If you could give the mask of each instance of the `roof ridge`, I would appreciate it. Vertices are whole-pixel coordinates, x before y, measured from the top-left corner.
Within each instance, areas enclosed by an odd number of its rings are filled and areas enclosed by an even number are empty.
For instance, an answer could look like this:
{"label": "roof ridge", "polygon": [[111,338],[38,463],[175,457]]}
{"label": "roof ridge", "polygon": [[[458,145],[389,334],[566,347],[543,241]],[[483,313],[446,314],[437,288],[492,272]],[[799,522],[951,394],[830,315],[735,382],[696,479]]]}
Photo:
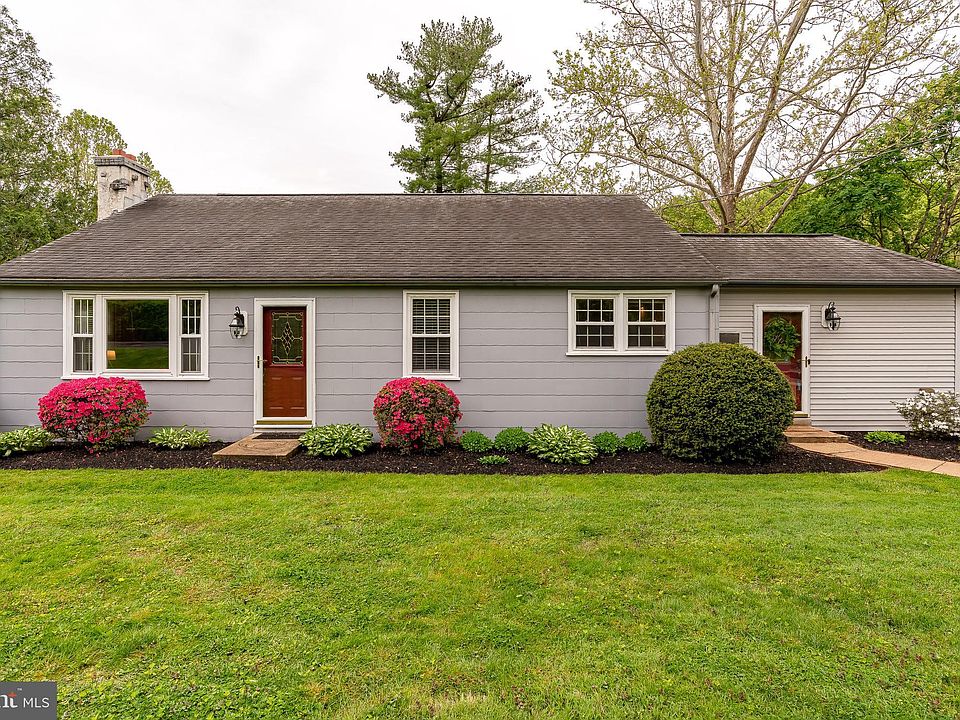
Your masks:
{"label": "roof ridge", "polygon": [[859,240],[836,234],[832,234],[831,237],[850,243],[854,243],[872,248],[902,259],[908,259],[923,266],[944,269],[960,274],[960,269],[947,265],[886,248],[879,245],[875,245]]}
{"label": "roof ridge", "polygon": [[582,198],[587,199],[610,198],[622,199],[629,198],[650,208],[645,201],[637,195],[629,193],[542,193],[530,192],[508,193],[415,193],[393,192],[306,192],[292,193],[270,192],[202,192],[190,193],[177,192],[155,195],[148,199],[164,197],[383,197],[435,199],[442,198],[504,198],[527,197],[562,198]]}
{"label": "roof ridge", "polygon": [[679,233],[685,237],[738,238],[736,237],[758,238],[781,237],[813,238],[822,237],[831,237],[836,235],[833,233]]}

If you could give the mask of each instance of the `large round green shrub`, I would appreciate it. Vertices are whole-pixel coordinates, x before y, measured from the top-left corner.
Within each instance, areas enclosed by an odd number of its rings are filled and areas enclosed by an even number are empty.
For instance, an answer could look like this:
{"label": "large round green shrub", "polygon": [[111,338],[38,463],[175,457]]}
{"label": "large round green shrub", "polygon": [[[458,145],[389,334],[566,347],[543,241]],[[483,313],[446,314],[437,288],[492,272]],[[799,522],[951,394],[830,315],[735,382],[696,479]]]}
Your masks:
{"label": "large round green shrub", "polygon": [[733,344],[704,343],[678,351],[666,359],[654,378],[647,396],[647,413],[653,441],[664,454],[683,459],[717,462],[757,462],[770,458],[781,446],[784,430],[791,424],[795,407],[793,392],[787,379],[772,362],[747,347]]}

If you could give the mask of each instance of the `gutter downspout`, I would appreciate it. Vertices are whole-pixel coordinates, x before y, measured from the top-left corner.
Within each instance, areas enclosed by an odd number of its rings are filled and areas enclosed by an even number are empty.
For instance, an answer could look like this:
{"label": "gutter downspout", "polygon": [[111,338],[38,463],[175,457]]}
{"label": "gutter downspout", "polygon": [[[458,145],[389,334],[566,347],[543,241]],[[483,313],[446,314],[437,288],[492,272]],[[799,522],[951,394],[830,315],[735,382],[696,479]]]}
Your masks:
{"label": "gutter downspout", "polygon": [[712,343],[719,342],[719,318],[720,296],[720,288],[719,284],[713,284],[709,298],[709,313],[708,336],[708,341]]}

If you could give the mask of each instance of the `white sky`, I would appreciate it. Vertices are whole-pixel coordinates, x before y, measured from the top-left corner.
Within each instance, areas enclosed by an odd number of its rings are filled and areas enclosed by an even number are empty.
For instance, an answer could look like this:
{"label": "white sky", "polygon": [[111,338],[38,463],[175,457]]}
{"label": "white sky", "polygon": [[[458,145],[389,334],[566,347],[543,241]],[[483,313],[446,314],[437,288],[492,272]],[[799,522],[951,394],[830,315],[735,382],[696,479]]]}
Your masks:
{"label": "white sky", "polygon": [[77,107],[113,120],[134,152],[147,150],[178,192],[399,192],[401,175],[392,165],[387,153],[412,139],[412,131],[400,119],[401,108],[376,95],[365,75],[393,65],[402,40],[417,40],[421,23],[434,19],[457,21],[462,16],[490,16],[504,40],[494,54],[513,70],[532,75],[535,86],[545,88],[554,50],[576,47],[577,33],[601,24],[603,12],[578,0],[408,0],[389,2],[329,2],[325,0],[163,0],[120,2],[97,0],[3,0],[22,27],[33,34],[44,57],[53,64],[55,90],[65,112]]}

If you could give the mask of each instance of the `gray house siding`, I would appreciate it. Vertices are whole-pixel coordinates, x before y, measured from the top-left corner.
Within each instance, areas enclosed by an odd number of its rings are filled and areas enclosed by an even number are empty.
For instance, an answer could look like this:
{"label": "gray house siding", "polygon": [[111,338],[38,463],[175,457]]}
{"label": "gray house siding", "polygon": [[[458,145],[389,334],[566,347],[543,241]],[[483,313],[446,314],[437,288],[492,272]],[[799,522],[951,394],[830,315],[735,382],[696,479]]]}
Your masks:
{"label": "gray house siding", "polygon": [[[958,371],[957,295],[953,288],[910,288],[894,287],[872,288],[802,287],[782,288],[726,287],[721,291],[720,331],[740,333],[740,343],[753,347],[755,343],[755,309],[757,305],[785,305],[809,308],[809,387],[810,417],[813,424],[832,430],[904,430],[906,426],[891,402],[906,400],[925,386],[940,391],[960,390]],[[843,319],[838,331],[827,330],[820,323],[821,307],[833,300]]]}
{"label": "gray house siding", "polygon": [[[662,357],[567,357],[567,287],[531,289],[511,288],[460,288],[460,380],[448,382],[461,399],[464,416],[461,427],[491,433],[511,425],[533,426],[542,422],[574,424],[591,432],[607,429],[622,432],[645,427],[645,393]],[[248,311],[253,323],[253,298],[314,298],[316,302],[316,423],[356,422],[373,427],[372,398],[383,383],[402,374],[402,288],[246,288],[209,289],[209,381],[142,380],[151,408],[150,426],[189,424],[208,428],[213,436],[227,441],[248,434],[253,426],[254,334],[235,340],[226,329],[236,306]],[[0,289],[0,427],[7,428],[36,423],[36,400],[59,381],[62,374],[63,301],[61,289],[9,288]],[[708,340],[708,288],[678,289],[676,295],[676,348]]]}

